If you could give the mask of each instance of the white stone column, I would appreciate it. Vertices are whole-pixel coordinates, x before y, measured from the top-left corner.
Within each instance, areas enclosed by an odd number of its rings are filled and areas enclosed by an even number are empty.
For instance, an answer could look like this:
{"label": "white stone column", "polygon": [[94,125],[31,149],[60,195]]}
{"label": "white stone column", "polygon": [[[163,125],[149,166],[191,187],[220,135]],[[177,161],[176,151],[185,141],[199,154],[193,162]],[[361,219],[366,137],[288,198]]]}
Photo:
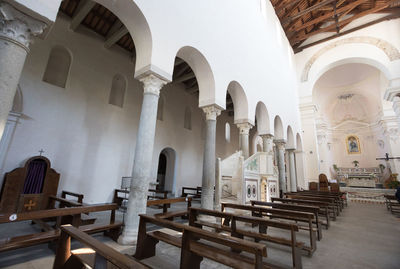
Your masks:
{"label": "white stone column", "polygon": [[282,193],[287,191],[286,184],[285,165],[285,144],[286,144],[285,140],[281,139],[283,140],[275,140],[274,142],[277,148],[278,161],[279,181],[279,185],[281,193],[281,197],[282,195]]}
{"label": "white stone column", "polygon": [[19,11],[8,3],[1,1],[0,4],[0,139],[3,134],[9,112],[10,112],[17,87],[24,64],[27,54],[29,51],[29,45],[34,35],[41,34],[46,26],[46,24],[35,19]]}
{"label": "white stone column", "polygon": [[304,167],[304,152],[300,150],[296,151],[295,150],[295,154],[296,172],[297,186],[303,188],[301,189],[306,189],[307,187],[305,183],[305,177],[304,172],[305,174]]}
{"label": "white stone column", "polygon": [[152,160],[156,125],[157,110],[160,91],[161,89],[167,82],[159,78],[153,74],[150,74],[140,79],[144,87],[144,94],[136,143],[135,153],[129,197],[125,222],[125,227],[122,235],[118,240],[120,244],[133,244],[137,238],[139,219],[138,215],[146,213],[146,209],[147,197],[151,175]]}
{"label": "white stone column", "polygon": [[397,96],[393,98],[393,109],[395,113],[397,120],[398,126],[400,129],[400,97],[398,96]]}
{"label": "white stone column", "polygon": [[245,160],[249,157],[249,132],[253,125],[247,122],[243,122],[241,123],[237,123],[237,127],[239,128],[239,148],[242,152],[243,156]]}
{"label": "white stone column", "polygon": [[216,134],[216,121],[221,112],[221,110],[218,106],[214,105],[210,105],[202,108],[206,116],[206,137],[204,146],[203,165],[202,184],[201,207],[207,209],[213,209],[214,199],[215,174],[215,165],[216,161],[215,156]]}
{"label": "white stone column", "polygon": [[290,188],[291,192],[293,192],[297,191],[297,185],[296,170],[295,161],[295,157],[294,153],[295,149],[287,149],[287,150],[289,157],[289,163],[290,181]]}
{"label": "white stone column", "polygon": [[262,134],[264,135],[260,135],[263,141],[263,151],[268,153],[273,151],[273,135],[271,134]]}

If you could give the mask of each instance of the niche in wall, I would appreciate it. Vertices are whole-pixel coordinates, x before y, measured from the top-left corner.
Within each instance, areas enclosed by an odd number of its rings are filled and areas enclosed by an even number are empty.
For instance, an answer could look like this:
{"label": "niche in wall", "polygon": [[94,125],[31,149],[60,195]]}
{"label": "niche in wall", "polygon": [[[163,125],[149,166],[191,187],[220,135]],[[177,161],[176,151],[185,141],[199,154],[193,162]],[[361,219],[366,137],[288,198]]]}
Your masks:
{"label": "niche in wall", "polygon": [[71,62],[71,56],[68,50],[61,46],[56,46],[52,48],[47,64],[45,72],[43,77],[43,81],[62,88],[65,88],[69,73]]}
{"label": "niche in wall", "polygon": [[112,84],[109,97],[109,104],[117,106],[121,108],[123,107],[126,88],[126,80],[122,75],[118,74],[116,75],[115,75],[112,81]]}

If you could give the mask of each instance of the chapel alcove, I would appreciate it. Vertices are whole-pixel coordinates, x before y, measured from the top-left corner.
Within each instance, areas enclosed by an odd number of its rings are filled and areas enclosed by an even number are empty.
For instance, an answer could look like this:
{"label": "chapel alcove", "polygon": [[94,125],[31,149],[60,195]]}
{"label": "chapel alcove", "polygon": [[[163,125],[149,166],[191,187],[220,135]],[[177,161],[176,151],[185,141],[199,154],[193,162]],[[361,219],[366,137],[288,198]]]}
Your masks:
{"label": "chapel alcove", "polygon": [[17,213],[42,209],[47,208],[50,195],[56,195],[58,187],[60,175],[51,166],[50,160],[43,156],[36,156],[27,160],[24,167],[15,169],[10,172],[6,173],[0,196],[0,213]]}

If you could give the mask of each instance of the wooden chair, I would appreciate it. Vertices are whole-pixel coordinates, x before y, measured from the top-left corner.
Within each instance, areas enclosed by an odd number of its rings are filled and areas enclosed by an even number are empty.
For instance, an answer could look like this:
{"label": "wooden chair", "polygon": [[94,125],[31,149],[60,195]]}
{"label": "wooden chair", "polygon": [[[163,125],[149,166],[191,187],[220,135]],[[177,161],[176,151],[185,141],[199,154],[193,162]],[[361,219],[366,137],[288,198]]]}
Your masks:
{"label": "wooden chair", "polygon": [[313,190],[318,191],[318,183],[316,182],[309,182],[309,190]]}
{"label": "wooden chair", "polygon": [[324,191],[329,192],[329,183],[326,175],[324,174],[320,174],[319,177],[319,191]]}

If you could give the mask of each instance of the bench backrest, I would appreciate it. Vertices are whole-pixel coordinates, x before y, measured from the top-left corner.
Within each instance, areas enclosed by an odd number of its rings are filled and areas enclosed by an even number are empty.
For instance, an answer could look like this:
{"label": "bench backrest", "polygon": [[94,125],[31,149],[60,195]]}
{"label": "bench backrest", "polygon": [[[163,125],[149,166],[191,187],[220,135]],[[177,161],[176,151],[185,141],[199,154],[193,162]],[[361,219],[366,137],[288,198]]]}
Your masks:
{"label": "bench backrest", "polygon": [[77,202],[79,203],[83,203],[84,194],[83,196],[83,194],[73,193],[75,192],[65,191],[63,190],[61,195],[61,199],[62,198],[66,199],[68,194],[68,196],[71,196],[75,197],[77,198]]}
{"label": "bench backrest", "polygon": [[331,204],[335,203],[335,199],[334,198],[330,198],[316,197],[304,195],[294,194],[288,194],[288,193],[284,195],[288,198],[291,198],[303,200],[308,200],[324,202],[331,203]]}
{"label": "bench backrest", "polygon": [[280,202],[294,204],[304,204],[316,206],[323,207],[328,207],[330,204],[327,202],[314,201],[310,200],[300,199],[296,199],[290,198],[292,199],[286,198],[276,198],[272,197],[271,200],[273,202],[279,201]]}
{"label": "bench backrest", "polygon": [[70,225],[61,226],[61,233],[60,237],[58,241],[58,245],[54,262],[53,267],[55,269],[64,268],[64,266],[70,257],[71,253],[70,245],[71,237],[77,240],[84,245],[89,247],[96,252],[95,264],[100,268],[107,268],[107,261],[111,262],[114,265],[119,268],[127,269],[130,268],[149,268],[141,263],[134,260],[101,242],[87,234],[74,227]]}
{"label": "bench backrest", "polygon": [[42,210],[27,212],[16,214],[7,213],[5,214],[0,214],[0,224],[3,223],[15,222],[28,220],[41,219],[46,218],[59,217],[71,215],[78,215],[82,213],[88,213],[93,212],[106,211],[110,210],[115,211],[118,207],[118,205],[114,203],[108,203],[104,204],[100,204],[84,206],[74,207],[59,208],[55,209]]}
{"label": "bench backrest", "polygon": [[274,215],[275,216],[288,216],[296,218],[296,217],[301,218],[306,218],[312,220],[314,219],[315,215],[312,213],[295,211],[282,209],[269,208],[257,206],[242,205],[238,204],[226,203],[221,203],[221,211],[224,211],[225,208],[229,208],[243,210],[249,211],[253,213],[258,213],[256,212],[265,213],[269,213]]}
{"label": "bench backrest", "polygon": [[283,209],[298,211],[309,212],[313,213],[318,214],[319,210],[319,207],[315,206],[299,205],[288,204],[282,203],[278,203],[259,201],[251,201],[252,206],[271,206],[272,208]]}

